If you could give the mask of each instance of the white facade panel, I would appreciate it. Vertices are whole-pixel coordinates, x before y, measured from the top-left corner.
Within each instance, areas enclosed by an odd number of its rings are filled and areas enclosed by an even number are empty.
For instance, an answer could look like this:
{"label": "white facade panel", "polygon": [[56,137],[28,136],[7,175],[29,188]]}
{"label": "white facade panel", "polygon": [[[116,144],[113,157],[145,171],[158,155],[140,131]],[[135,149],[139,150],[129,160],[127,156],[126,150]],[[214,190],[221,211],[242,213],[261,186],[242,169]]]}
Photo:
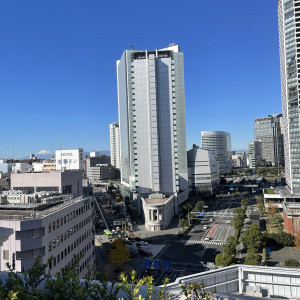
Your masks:
{"label": "white facade panel", "polygon": [[56,170],[83,170],[84,162],[83,164],[84,158],[83,149],[81,148],[77,148],[79,149],[70,149],[56,150]]}

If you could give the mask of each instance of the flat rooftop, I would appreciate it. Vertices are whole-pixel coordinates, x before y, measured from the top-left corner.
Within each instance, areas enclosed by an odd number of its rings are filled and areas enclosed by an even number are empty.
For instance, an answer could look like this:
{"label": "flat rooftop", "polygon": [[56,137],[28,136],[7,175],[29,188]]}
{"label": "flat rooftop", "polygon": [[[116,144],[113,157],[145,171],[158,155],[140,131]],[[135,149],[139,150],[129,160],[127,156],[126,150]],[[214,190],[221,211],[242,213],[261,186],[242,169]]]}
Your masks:
{"label": "flat rooftop", "polygon": [[10,204],[6,205],[0,205],[0,220],[19,220],[38,219],[65,208],[77,202],[82,201],[84,197],[81,196],[79,197],[66,200],[62,200],[51,203],[43,204],[25,204],[21,205],[21,204],[14,205]]}
{"label": "flat rooftop", "polygon": [[173,196],[169,196],[171,197],[163,198],[144,198],[145,202],[149,205],[163,205],[167,203]]}

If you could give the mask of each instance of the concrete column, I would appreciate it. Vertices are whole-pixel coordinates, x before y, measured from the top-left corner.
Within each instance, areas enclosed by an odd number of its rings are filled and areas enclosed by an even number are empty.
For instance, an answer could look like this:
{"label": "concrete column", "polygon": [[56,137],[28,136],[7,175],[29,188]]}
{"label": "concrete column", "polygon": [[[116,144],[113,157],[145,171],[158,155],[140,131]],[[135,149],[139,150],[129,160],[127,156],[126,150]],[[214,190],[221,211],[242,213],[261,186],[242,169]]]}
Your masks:
{"label": "concrete column", "polygon": [[238,279],[239,285],[239,293],[242,294],[243,292],[243,271],[241,267],[238,267],[238,274],[239,272],[238,277],[239,281]]}

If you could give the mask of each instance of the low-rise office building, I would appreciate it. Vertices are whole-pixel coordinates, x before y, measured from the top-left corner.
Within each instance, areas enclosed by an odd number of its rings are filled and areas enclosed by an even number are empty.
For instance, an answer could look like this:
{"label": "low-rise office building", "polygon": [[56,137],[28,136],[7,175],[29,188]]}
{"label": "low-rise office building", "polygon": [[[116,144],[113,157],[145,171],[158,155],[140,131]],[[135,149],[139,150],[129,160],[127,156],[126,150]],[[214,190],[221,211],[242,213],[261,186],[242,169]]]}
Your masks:
{"label": "low-rise office building", "polygon": [[22,162],[18,163],[14,163],[16,164],[12,167],[12,172],[17,173],[22,173],[31,172],[32,170],[32,165],[31,165],[27,163]]}
{"label": "low-rise office building", "polygon": [[174,208],[176,204],[176,197],[173,195],[169,197],[166,197],[162,194],[153,194],[146,198],[142,198],[143,216],[144,214],[145,224],[147,230],[152,231],[157,231],[161,230],[166,229],[175,213]]}
{"label": "low-rise office building", "polygon": [[13,230],[13,232],[1,247],[1,254],[0,271],[8,271],[5,263],[15,263],[15,268],[17,272],[21,272],[33,266],[37,257],[41,256],[41,263],[47,263],[51,256],[53,258],[46,270],[50,275],[54,275],[64,267],[72,265],[73,255],[84,255],[80,262],[78,273],[80,278],[84,278],[88,274],[87,265],[94,265],[93,242],[94,238],[92,202],[90,198],[77,197],[73,198],[69,195],[59,195],[48,197],[40,198],[34,195],[26,195],[30,203],[17,203],[15,199],[11,198],[7,194],[5,204],[0,204],[0,227],[8,228]]}
{"label": "low-rise office building", "polygon": [[31,193],[43,191],[54,191],[63,194],[71,194],[75,197],[82,195],[82,174],[81,170],[71,170],[69,171],[57,171],[46,173],[11,173],[11,189],[16,190],[24,191],[26,193]]}
{"label": "low-rise office building", "polygon": [[187,152],[188,161],[189,181],[189,191],[198,193],[201,192],[208,192],[212,194],[216,188],[219,180],[218,171],[218,165],[215,154],[211,151],[202,149],[193,144],[193,148]]}
{"label": "low-rise office building", "polygon": [[236,153],[232,155],[232,167],[237,168],[246,168],[248,166],[247,161],[247,156],[245,152],[241,153]]}

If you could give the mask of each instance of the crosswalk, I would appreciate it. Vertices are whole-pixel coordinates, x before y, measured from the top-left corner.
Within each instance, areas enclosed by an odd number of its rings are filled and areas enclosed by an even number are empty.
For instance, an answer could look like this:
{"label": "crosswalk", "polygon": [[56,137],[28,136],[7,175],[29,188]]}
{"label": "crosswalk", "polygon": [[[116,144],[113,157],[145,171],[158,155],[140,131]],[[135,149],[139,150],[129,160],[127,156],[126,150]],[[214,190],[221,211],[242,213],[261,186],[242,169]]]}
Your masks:
{"label": "crosswalk", "polygon": [[178,242],[186,244],[194,244],[211,245],[223,245],[227,243],[220,241],[212,241],[196,240],[182,240],[178,241]]}

